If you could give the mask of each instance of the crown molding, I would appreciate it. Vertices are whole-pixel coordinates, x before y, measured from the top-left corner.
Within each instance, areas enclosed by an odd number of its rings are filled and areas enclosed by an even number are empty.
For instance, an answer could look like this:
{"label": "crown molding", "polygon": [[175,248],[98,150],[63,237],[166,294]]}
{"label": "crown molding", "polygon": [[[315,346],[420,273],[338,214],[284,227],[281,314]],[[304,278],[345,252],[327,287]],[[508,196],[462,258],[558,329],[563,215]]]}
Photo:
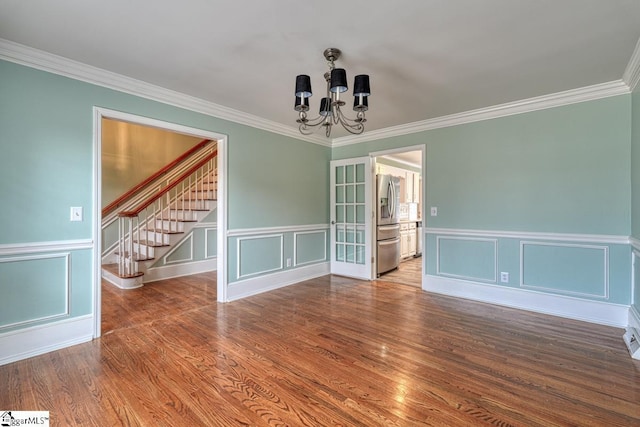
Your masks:
{"label": "crown molding", "polygon": [[637,43],[634,51],[631,57],[623,75],[623,80],[629,87],[631,92],[635,91],[638,87],[638,83],[640,82],[640,38]]}
{"label": "crown molding", "polygon": [[240,111],[128,77],[0,38],[0,59],[111,89],[240,124],[327,147],[337,147],[420,132],[518,114],[630,93],[632,89],[636,88],[640,79],[640,40],[628,65],[622,80],[614,81],[498,105],[406,124],[370,131],[365,134],[341,137],[330,140],[317,135],[303,135],[295,128]]}
{"label": "crown molding", "polygon": [[296,139],[331,147],[331,141],[315,135],[306,136],[299,133],[297,128],[287,126],[250,114],[164,88],[139,80],[108,71],[10,41],[0,38],[0,59],[96,85],[203,114],[240,124],[290,137]]}
{"label": "crown molding", "polygon": [[630,93],[629,86],[620,80],[585,87],[517,101],[426,120],[370,131],[365,134],[338,138],[333,140],[333,147],[337,147],[386,138],[395,137],[430,130],[448,127],[502,117],[562,106]]}

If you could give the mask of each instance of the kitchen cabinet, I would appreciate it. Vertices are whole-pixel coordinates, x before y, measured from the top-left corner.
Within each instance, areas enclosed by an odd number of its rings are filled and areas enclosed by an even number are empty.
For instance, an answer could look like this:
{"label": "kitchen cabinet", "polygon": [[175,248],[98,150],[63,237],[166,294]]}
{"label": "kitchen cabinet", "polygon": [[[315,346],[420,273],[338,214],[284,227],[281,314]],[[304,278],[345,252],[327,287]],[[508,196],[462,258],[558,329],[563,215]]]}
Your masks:
{"label": "kitchen cabinet", "polygon": [[406,193],[406,198],[405,198],[407,203],[413,203],[414,201],[414,173],[410,172],[406,172],[405,177],[407,184],[405,189]]}
{"label": "kitchen cabinet", "polygon": [[407,181],[405,176],[399,176],[400,183],[399,187],[400,195],[400,203],[407,203]]}
{"label": "kitchen cabinet", "polygon": [[416,239],[416,225],[414,221],[410,223],[400,223],[400,230],[401,248],[400,255],[401,259],[407,258],[416,255],[417,244]]}
{"label": "kitchen cabinet", "polygon": [[404,176],[405,180],[404,191],[403,193],[404,197],[404,202],[409,203],[421,203],[421,183],[422,179],[419,173],[409,172],[405,172]]}

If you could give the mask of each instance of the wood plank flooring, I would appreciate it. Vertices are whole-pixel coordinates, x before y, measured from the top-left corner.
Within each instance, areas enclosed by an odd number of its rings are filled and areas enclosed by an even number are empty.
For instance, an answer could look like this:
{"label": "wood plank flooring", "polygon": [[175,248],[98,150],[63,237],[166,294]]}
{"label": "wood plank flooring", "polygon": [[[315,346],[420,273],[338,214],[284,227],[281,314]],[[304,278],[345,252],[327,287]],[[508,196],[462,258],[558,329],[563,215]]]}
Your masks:
{"label": "wood plank flooring", "polygon": [[103,291],[103,338],[0,367],[0,410],[50,410],[53,426],[379,426],[629,426],[640,425],[640,362],[631,360],[618,329],[425,293],[419,289],[379,280],[371,283],[333,276],[326,276],[228,304],[215,303],[215,278],[208,274],[149,284],[139,290],[119,291],[111,287]]}
{"label": "wood plank flooring", "polygon": [[422,284],[422,264],[423,260],[422,256],[417,258],[411,258],[401,262],[397,269],[382,275],[379,279],[385,281],[413,286],[421,288]]}

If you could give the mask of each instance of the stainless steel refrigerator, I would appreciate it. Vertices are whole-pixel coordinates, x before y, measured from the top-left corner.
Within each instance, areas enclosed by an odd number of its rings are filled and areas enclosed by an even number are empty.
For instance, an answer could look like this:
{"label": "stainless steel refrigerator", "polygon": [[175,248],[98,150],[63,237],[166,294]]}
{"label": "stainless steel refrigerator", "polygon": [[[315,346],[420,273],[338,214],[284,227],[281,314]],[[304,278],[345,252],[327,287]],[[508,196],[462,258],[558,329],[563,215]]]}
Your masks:
{"label": "stainless steel refrigerator", "polygon": [[377,275],[379,276],[384,273],[397,268],[400,261],[400,235],[399,212],[400,190],[400,178],[389,175],[378,174],[376,179],[377,183],[376,201],[377,205]]}

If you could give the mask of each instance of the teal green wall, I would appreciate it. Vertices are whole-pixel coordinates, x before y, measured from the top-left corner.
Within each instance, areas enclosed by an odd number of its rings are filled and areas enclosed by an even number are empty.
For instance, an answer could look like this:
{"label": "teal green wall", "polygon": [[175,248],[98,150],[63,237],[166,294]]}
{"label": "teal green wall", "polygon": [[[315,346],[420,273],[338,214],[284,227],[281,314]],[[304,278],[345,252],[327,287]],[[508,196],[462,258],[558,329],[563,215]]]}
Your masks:
{"label": "teal green wall", "polygon": [[399,147],[426,144],[426,207],[438,206],[438,217],[427,217],[427,227],[621,235],[629,235],[630,225],[630,96],[626,95],[588,102],[386,139],[334,149],[333,158],[338,159],[365,155],[370,152]]}
{"label": "teal green wall", "polygon": [[[636,239],[640,239],[640,86],[632,95],[632,146],[631,150],[632,190],[631,194],[632,212],[632,230],[631,235]],[[634,277],[635,282],[634,285],[635,292],[634,299],[634,305],[637,312],[640,312],[640,275],[638,272],[640,268],[640,261],[636,258],[635,268],[636,270]],[[635,250],[640,253],[640,247]]]}
{"label": "teal green wall", "polygon": [[[230,169],[228,188],[229,205],[230,209],[229,229],[240,229],[252,227],[279,226],[313,224],[327,224],[329,215],[328,200],[329,175],[328,166],[331,154],[329,148],[264,132],[259,132],[246,127],[230,136],[229,161],[234,162]],[[239,137],[252,143],[234,143]]]}
{"label": "teal green wall", "polygon": [[631,160],[632,165],[631,169],[632,187],[631,197],[632,203],[632,236],[640,240],[640,87],[632,95],[632,137]]}
{"label": "teal green wall", "polygon": [[[229,229],[316,224],[328,223],[328,172],[329,148],[260,130],[131,95],[0,60],[0,193],[3,207],[0,211],[0,244],[13,246],[38,242],[58,242],[92,239],[93,159],[93,107],[100,107],[228,135],[228,225]],[[90,269],[92,250],[86,250],[82,256],[74,254],[71,263],[73,280],[72,293],[72,315],[91,313],[92,279]],[[70,206],[83,206],[84,222],[69,222]],[[4,304],[16,304],[5,299],[7,287],[15,285],[8,277],[0,277],[0,290]]]}
{"label": "teal green wall", "polygon": [[[608,286],[607,302],[631,303],[630,245],[611,243],[533,240],[546,246],[530,252],[531,242],[498,234],[523,232],[640,237],[640,100],[637,94],[620,96],[331,149],[30,68],[0,60],[0,194],[4,199],[0,217],[0,246],[92,239],[93,106],[101,107],[228,135],[228,230],[327,224],[329,215],[329,160],[356,157],[392,148],[426,145],[426,206],[438,206],[438,216],[425,218],[426,228],[456,230],[457,243],[445,232],[430,232],[425,239],[427,274],[470,277],[493,284],[500,271],[510,272],[510,282],[496,285],[515,287],[528,282],[554,293],[582,295],[586,298],[603,299],[597,294]],[[228,281],[238,281],[237,271],[248,278],[279,266],[291,257],[293,267],[326,260],[326,231],[319,230],[307,235],[291,232],[282,232],[282,239],[264,238],[270,232],[257,230],[254,236],[229,236]],[[91,313],[91,250],[70,250],[71,316]],[[27,281],[31,293],[44,292],[44,266],[31,269],[4,255],[0,285],[4,305],[17,303],[25,289],[16,286],[17,280]],[[575,268],[593,272],[588,281],[572,274],[562,265],[553,265],[555,273],[541,272],[540,262],[553,258],[554,249]],[[69,206],[84,206],[85,222],[69,222]],[[602,265],[587,265],[607,253],[608,280],[591,280],[605,271]],[[53,297],[51,306],[44,305],[32,318],[59,311],[60,300]],[[279,256],[262,257],[254,248],[265,245]],[[479,245],[465,230],[485,232]],[[465,264],[473,247],[482,254]],[[17,320],[16,315],[1,320],[5,325]],[[53,283],[60,293],[61,282]],[[446,243],[439,248],[437,238]],[[561,284],[556,278],[566,276]]]}
{"label": "teal green wall", "polygon": [[[426,183],[424,187],[427,212],[433,206],[438,208],[438,217],[426,216],[425,226],[432,229],[443,229],[455,232],[430,232],[425,239],[427,274],[537,290],[625,304],[631,301],[630,249],[628,245],[610,243],[532,240],[547,244],[548,252],[538,253],[529,246],[521,247],[528,239],[503,237],[505,233],[549,233],[615,236],[622,240],[631,233],[631,94],[608,98],[363,143],[333,149],[333,159],[355,157],[382,150],[426,144]],[[561,252],[574,268],[582,268],[600,276],[586,281],[578,274],[568,274],[565,267],[556,263],[543,273],[540,262],[555,251]],[[478,231],[486,239],[495,241],[498,251],[489,250],[493,245],[476,241]],[[508,272],[510,277],[507,284],[493,278],[501,272]],[[593,257],[598,257],[599,264],[592,266]],[[584,246],[598,247],[588,251]],[[561,285],[558,276],[565,279]]]}
{"label": "teal green wall", "polygon": [[[84,206],[85,218],[91,218],[93,106],[98,106],[228,135],[228,209],[230,229],[238,228],[326,223],[328,216],[328,172],[329,148],[245,126],[33,69],[2,61],[0,65],[0,82],[1,98],[0,133],[3,155],[0,161],[0,191],[12,200],[0,212],[0,224],[8,224],[17,218],[31,227],[6,227],[0,235],[0,244],[52,240],[60,240],[90,237],[91,222],[73,223],[68,222],[69,206]],[[24,177],[21,187],[12,188],[18,177]],[[38,206],[49,206],[49,209],[33,209]]]}

